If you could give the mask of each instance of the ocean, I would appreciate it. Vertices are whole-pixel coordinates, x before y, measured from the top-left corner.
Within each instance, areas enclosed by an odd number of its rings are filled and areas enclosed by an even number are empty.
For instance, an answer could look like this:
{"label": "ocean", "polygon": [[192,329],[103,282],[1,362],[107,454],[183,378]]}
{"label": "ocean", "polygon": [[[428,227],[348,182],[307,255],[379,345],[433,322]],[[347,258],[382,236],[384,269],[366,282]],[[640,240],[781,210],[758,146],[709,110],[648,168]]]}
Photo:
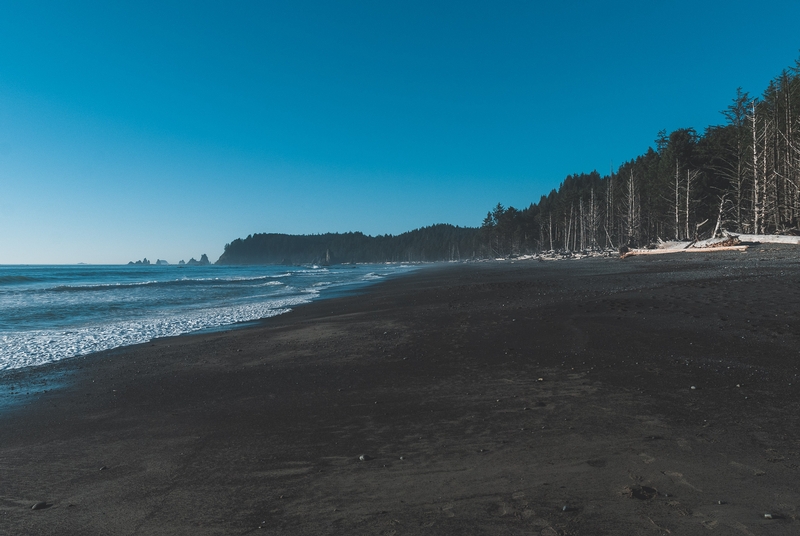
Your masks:
{"label": "ocean", "polygon": [[387,264],[381,265],[291,266],[222,266],[134,265],[112,266],[83,265],[67,266],[0,266],[0,371],[40,365],[63,359],[128,345],[146,342],[155,338],[221,328],[281,314],[301,304],[354,291],[384,278],[414,269],[413,265]]}

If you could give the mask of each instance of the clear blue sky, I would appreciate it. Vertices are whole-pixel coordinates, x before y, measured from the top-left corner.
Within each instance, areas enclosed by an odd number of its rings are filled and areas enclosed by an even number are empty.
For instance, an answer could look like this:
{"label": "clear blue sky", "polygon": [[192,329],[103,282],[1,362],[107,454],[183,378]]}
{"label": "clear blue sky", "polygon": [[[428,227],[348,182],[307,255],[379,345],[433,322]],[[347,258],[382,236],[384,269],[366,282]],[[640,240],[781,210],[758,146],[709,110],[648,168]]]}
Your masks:
{"label": "clear blue sky", "polygon": [[738,85],[755,95],[800,56],[800,1],[542,2],[299,2],[143,2],[34,2],[4,2],[0,19],[0,263],[119,263],[145,257],[173,262],[206,253],[215,261],[226,243],[254,232],[310,233],[360,231],[370,234],[396,233],[439,222],[475,227],[496,202],[523,208],[557,186],[567,174],[597,170],[603,173],[647,150],[660,130],[718,124]]}

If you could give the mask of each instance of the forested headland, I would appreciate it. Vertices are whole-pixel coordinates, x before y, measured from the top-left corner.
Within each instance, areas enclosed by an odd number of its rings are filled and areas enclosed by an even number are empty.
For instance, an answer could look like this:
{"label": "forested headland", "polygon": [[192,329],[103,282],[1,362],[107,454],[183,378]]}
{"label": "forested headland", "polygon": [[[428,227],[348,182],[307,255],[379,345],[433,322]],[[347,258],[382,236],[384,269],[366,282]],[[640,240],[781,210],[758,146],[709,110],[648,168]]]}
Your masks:
{"label": "forested headland", "polygon": [[731,103],[722,112],[724,123],[708,127],[700,134],[693,127],[658,133],[653,147],[604,176],[596,171],[567,176],[560,186],[523,210],[498,204],[487,215],[478,229],[439,224],[396,235],[367,236],[359,232],[310,235],[254,234],[226,245],[218,264],[285,264],[363,262],[425,262],[513,256],[548,251],[575,252],[646,246],[660,241],[703,239],[725,232],[756,234],[800,234],[800,59],[772,80],[759,98],[737,89]]}
{"label": "forested headland", "polygon": [[406,262],[425,262],[461,260],[483,256],[479,230],[475,228],[466,228],[445,224],[438,224],[397,235],[369,236],[359,232],[318,234],[314,235],[293,235],[269,233],[254,234],[227,244],[217,264],[328,264],[351,263]]}
{"label": "forested headland", "polygon": [[654,146],[604,177],[596,171],[568,176],[558,188],[523,210],[498,205],[486,215],[481,229],[483,241],[495,256],[550,250],[579,251],[627,246],[641,247],[658,241],[706,239],[723,231],[756,234],[800,234],[800,63],[799,59],[792,68],[786,69],[770,82],[760,99],[738,89],[729,107],[722,111],[724,124],[707,127],[702,134],[690,128],[659,132]]}

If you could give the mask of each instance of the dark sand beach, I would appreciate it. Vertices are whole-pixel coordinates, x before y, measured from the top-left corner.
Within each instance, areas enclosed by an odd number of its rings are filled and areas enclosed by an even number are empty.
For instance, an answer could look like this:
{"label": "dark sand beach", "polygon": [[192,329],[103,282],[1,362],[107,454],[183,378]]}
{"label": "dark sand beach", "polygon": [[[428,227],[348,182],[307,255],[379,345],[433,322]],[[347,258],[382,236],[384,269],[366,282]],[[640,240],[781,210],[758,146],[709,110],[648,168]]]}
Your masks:
{"label": "dark sand beach", "polygon": [[543,534],[800,534],[800,247],[767,245],[740,252],[692,253],[636,258],[546,262],[527,261],[435,266],[373,286],[365,294],[317,302],[246,329],[166,339],[2,376],[9,401],[0,414],[0,534]]}

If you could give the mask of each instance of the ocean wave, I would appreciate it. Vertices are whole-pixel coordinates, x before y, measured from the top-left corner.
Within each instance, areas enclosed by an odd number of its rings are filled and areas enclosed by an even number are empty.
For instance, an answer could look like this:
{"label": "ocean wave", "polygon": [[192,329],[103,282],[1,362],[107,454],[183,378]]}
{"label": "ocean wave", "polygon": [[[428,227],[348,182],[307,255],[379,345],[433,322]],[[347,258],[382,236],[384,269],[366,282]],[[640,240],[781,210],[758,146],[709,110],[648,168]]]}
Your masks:
{"label": "ocean wave", "polygon": [[27,283],[33,282],[42,281],[42,279],[28,276],[20,275],[2,275],[0,278],[0,285],[10,284]]}
{"label": "ocean wave", "polygon": [[38,365],[70,357],[148,341],[153,338],[170,336],[273,316],[294,306],[326,296],[337,296],[340,289],[364,287],[397,271],[400,266],[350,266],[344,267],[237,267],[187,271],[131,270],[115,267],[92,269],[69,267],[46,267],[0,272],[0,281],[7,282],[0,289],[0,370]]}
{"label": "ocean wave", "polygon": [[266,275],[268,276],[242,277],[202,278],[185,278],[169,280],[153,280],[133,282],[126,282],[95,284],[71,285],[61,285],[42,290],[53,292],[70,292],[103,291],[115,290],[146,287],[170,287],[187,286],[212,283],[217,284],[234,284],[268,280],[284,276],[282,275]]}
{"label": "ocean wave", "polygon": [[312,292],[301,296],[253,304],[204,310],[176,315],[124,321],[64,330],[41,330],[0,335],[0,370],[4,370],[41,365],[46,363],[114,348],[147,342],[153,339],[172,336],[275,316],[289,311],[293,307],[309,301],[314,297]]}

